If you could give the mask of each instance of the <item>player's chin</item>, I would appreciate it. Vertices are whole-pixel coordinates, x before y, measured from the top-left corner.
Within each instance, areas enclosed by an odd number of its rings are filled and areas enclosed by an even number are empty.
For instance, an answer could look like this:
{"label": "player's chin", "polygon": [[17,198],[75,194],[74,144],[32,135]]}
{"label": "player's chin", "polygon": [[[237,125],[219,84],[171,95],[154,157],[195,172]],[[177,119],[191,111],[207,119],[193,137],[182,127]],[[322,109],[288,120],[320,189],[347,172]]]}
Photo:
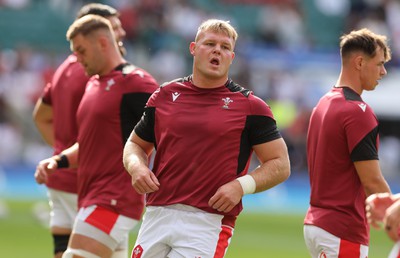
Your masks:
{"label": "player's chin", "polygon": [[90,69],[86,69],[86,74],[90,77],[96,74],[93,70]]}
{"label": "player's chin", "polygon": [[379,83],[377,81],[375,84],[371,85],[368,87],[367,87],[363,89],[367,91],[371,91],[375,90],[376,86],[377,87]]}

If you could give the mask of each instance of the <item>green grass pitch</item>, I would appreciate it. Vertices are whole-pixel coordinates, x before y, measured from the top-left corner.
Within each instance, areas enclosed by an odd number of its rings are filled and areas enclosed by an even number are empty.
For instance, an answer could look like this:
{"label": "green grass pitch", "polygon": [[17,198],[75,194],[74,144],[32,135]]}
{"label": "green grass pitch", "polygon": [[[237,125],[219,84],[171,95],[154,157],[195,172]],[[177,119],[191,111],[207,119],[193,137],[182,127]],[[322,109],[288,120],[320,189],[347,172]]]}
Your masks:
{"label": "green grass pitch", "polygon": [[[303,239],[302,226],[303,214],[285,214],[255,213],[245,212],[239,217],[231,244],[228,250],[226,257],[231,258],[247,257],[252,258],[265,258],[269,257],[274,258],[304,258],[309,257]],[[0,218],[0,257],[24,258],[28,257],[33,258],[41,258],[52,257],[52,241],[48,229],[44,227],[32,213],[34,203],[29,201],[6,201],[9,208],[10,212],[7,218]],[[371,242],[369,256],[371,258],[378,258],[387,257],[392,246],[391,242],[384,232],[371,229]],[[137,231],[133,231],[130,241],[132,247]]]}

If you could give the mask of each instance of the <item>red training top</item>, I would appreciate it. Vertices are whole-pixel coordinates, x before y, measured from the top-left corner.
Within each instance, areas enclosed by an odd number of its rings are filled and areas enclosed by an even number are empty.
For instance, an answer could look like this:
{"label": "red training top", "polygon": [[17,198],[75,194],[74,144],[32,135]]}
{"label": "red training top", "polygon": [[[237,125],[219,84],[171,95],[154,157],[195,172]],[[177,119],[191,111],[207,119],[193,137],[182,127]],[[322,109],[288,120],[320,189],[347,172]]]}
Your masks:
{"label": "red training top", "polygon": [[186,77],[164,85],[152,95],[147,104],[145,114],[140,122],[135,128],[135,133],[143,139],[155,143],[156,149],[153,171],[160,182],[160,189],[147,195],[147,206],[161,206],[175,204],[184,204],[199,208],[205,211],[234,217],[238,215],[242,209],[241,201],[230,213],[221,213],[209,206],[208,201],[215,193],[219,187],[247,173],[252,146],[274,140],[281,137],[277,129],[276,124],[269,106],[262,100],[229,79],[226,85],[212,89],[199,88],[192,84],[191,77]]}
{"label": "red training top", "polygon": [[[76,142],[78,133],[76,118],[76,113],[80,102],[85,90],[85,86],[89,78],[85,74],[84,68],[78,63],[75,55],[70,55],[57,69],[50,83],[45,88],[42,98],[43,103],[51,105],[53,113],[53,121],[55,142],[54,151],[54,155],[58,154],[63,150],[68,148]],[[48,177],[47,187],[58,190],[73,193],[77,193],[77,174],[76,169],[60,169]]]}
{"label": "red training top", "polygon": [[78,189],[78,207],[85,207],[95,204],[113,210],[118,213],[138,220],[143,212],[144,204],[144,196],[137,193],[131,185],[131,177],[124,169],[122,158],[124,145],[135,125],[140,119],[149,96],[159,87],[155,79],[145,71],[129,64],[123,64],[105,76],[93,76],[89,81],[77,115],[79,130],[78,140],[79,146]]}
{"label": "red training top", "polygon": [[311,116],[308,134],[307,151],[311,190],[310,206],[303,223],[317,226],[342,239],[365,245],[369,244],[369,227],[366,219],[365,208],[365,201],[366,195],[354,165],[354,161],[373,160],[378,159],[378,121],[372,109],[362,100],[361,96],[348,87],[334,88],[320,99]]}

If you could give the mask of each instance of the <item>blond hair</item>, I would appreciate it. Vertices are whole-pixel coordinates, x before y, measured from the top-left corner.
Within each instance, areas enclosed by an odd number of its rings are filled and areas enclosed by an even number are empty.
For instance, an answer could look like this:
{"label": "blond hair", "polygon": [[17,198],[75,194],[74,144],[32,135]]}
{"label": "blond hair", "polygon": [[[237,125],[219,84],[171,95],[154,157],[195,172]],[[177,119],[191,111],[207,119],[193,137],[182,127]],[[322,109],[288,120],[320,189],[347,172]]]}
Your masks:
{"label": "blond hair", "polygon": [[233,39],[233,40],[235,44],[238,37],[238,35],[235,29],[230,23],[229,21],[225,21],[216,19],[210,19],[205,21],[198,27],[198,28],[195,40],[197,42],[201,33],[206,31],[210,31],[218,33],[222,33],[226,35],[230,38]]}

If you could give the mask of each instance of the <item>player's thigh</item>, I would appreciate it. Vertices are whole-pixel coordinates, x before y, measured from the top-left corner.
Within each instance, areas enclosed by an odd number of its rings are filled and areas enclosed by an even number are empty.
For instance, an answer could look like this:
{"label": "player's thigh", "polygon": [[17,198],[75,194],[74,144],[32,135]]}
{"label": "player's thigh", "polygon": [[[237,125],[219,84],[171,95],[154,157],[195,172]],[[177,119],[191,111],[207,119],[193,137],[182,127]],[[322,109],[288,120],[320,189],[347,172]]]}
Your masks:
{"label": "player's thigh", "polygon": [[113,250],[111,249],[106,245],[97,240],[97,239],[83,235],[78,234],[74,232],[71,236],[68,249],[75,250],[82,250],[85,252],[96,255],[100,257],[111,257]]}
{"label": "player's thigh", "polygon": [[[73,236],[78,235],[93,239],[110,249],[111,251],[120,250],[128,249],[128,242],[129,232],[137,225],[138,221],[119,214],[105,208],[94,205],[85,208],[81,208],[76,218],[73,231]],[[85,247],[84,243],[91,244],[87,241],[78,245],[76,241],[70,243],[75,243],[74,247],[84,248]],[[100,244],[99,248],[101,248]]]}
{"label": "player's thigh", "polygon": [[67,234],[72,229],[77,212],[77,194],[60,191],[49,188],[48,193],[49,202],[51,210],[50,217],[50,226],[52,230],[52,233],[57,234]]}
{"label": "player's thigh", "polygon": [[338,254],[340,242],[339,238],[320,228],[312,225],[304,225],[304,236],[305,242],[311,256],[311,257],[315,258],[324,257],[328,258],[332,257],[338,257]]}
{"label": "player's thigh", "polygon": [[304,236],[305,242],[310,254],[314,258],[321,258],[319,257],[330,258],[344,257],[353,258],[364,258],[368,256],[368,246],[367,246],[341,239],[330,233],[326,231],[321,228],[311,225],[304,225]]}
{"label": "player's thigh", "polygon": [[233,228],[222,225],[223,216],[202,211],[192,207],[184,205],[172,205],[164,207],[148,207],[145,214],[133,252],[134,257],[204,257],[223,257],[226,251],[233,233]]}
{"label": "player's thigh", "polygon": [[[170,251],[167,256],[169,258],[180,258],[191,257],[214,258],[220,258],[224,257],[228,248],[230,241],[230,239],[233,233],[233,228],[224,226],[223,225],[219,236],[212,234],[207,234],[209,236],[207,238],[203,238],[196,236],[192,235],[186,238],[186,241],[182,241],[182,245],[179,245],[179,241]],[[197,232],[191,232],[194,234]],[[205,236],[206,234],[202,234]]]}
{"label": "player's thigh", "polygon": [[171,249],[169,245],[170,224],[173,223],[174,220],[164,212],[165,207],[148,206],[142,218],[142,223],[138,233],[134,247],[133,246],[131,257],[134,258],[138,258],[165,257]]}
{"label": "player's thigh", "polygon": [[174,232],[177,237],[175,241],[175,246],[168,257],[201,257],[205,258],[210,257],[222,257],[224,256],[233,234],[233,228],[222,224],[224,216],[216,214],[200,211],[183,210],[183,211],[178,210],[176,216],[176,217],[180,216],[180,223],[179,228],[184,229],[178,232]]}

